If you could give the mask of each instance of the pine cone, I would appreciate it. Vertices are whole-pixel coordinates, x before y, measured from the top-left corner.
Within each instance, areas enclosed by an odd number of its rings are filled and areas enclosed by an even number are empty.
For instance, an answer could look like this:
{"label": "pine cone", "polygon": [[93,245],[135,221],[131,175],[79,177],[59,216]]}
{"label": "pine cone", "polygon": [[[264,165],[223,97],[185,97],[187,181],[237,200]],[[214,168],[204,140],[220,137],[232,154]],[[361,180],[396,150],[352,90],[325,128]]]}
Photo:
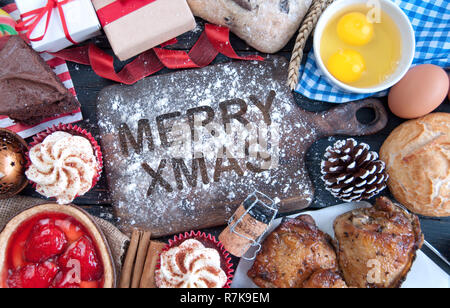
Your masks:
{"label": "pine cone", "polygon": [[363,143],[359,144],[353,139],[349,139],[336,142],[333,147],[328,147],[326,151],[325,158],[321,165],[322,178],[325,182],[326,188],[334,196],[346,202],[351,202],[365,200],[372,198],[386,188],[386,183],[389,177],[385,169],[386,165],[383,161],[378,160],[379,156],[376,152],[370,151],[369,145]]}

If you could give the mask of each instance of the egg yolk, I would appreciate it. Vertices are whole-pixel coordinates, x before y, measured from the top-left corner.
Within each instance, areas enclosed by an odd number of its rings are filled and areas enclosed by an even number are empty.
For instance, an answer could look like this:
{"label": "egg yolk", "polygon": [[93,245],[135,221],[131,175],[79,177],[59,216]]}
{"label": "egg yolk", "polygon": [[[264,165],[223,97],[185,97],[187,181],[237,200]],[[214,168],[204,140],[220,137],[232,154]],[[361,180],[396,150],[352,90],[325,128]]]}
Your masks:
{"label": "egg yolk", "polygon": [[336,78],[342,82],[347,83],[352,83],[358,81],[362,76],[365,70],[366,66],[365,61],[361,54],[353,50],[341,50],[329,57],[328,65],[328,69],[331,74]]}
{"label": "egg yolk", "polygon": [[367,18],[363,13],[357,12],[353,12],[345,15],[339,20],[337,28],[337,32],[340,39],[345,42],[351,45],[356,46],[362,46],[368,44],[372,39],[374,35],[374,25]]}

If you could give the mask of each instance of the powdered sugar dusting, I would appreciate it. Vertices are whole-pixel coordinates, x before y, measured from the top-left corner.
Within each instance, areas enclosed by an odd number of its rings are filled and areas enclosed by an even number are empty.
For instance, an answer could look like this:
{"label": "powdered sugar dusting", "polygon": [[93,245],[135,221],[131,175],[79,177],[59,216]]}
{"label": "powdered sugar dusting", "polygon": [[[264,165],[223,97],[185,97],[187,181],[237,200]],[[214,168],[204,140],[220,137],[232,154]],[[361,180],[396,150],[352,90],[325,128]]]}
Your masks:
{"label": "powdered sugar dusting", "polygon": [[[99,99],[99,124],[105,161],[105,168],[120,225],[125,229],[134,226],[152,230],[157,236],[222,224],[230,217],[239,203],[255,190],[259,190],[280,201],[282,205],[281,211],[292,211],[306,206],[312,201],[313,193],[310,181],[305,173],[303,158],[299,153],[304,153],[314,140],[315,132],[298,114],[298,109],[285,82],[287,63],[284,59],[276,57],[263,63],[257,62],[246,62],[232,63],[149,78],[132,87],[114,86],[103,92]],[[259,172],[250,166],[263,166],[261,156],[251,157],[237,145],[248,140],[251,135],[241,121],[249,122],[268,138],[268,143],[265,147],[258,144],[257,149],[270,157],[270,170]],[[200,121],[208,119],[208,111],[213,113],[214,133],[201,125],[195,127],[196,139],[191,143],[191,129],[187,131],[189,138],[181,138],[176,133],[190,127],[189,112],[198,107],[203,107],[204,112],[197,111]],[[130,141],[126,142],[129,153],[125,153],[119,137],[125,124],[138,144],[138,125],[146,119],[147,129],[151,132],[153,144],[149,142],[148,133],[142,137],[142,146],[137,152]],[[204,168],[199,162],[193,175],[193,153],[199,151],[204,154]],[[224,146],[236,160],[234,165],[227,155],[221,162],[218,155]],[[231,117],[226,131],[224,114],[234,115],[238,114],[245,109],[241,117]],[[262,109],[271,99],[269,126],[267,116]],[[161,134],[164,128],[171,127],[164,138]],[[284,200],[300,197],[295,204]],[[235,101],[227,106],[228,111],[224,111],[224,102]],[[157,118],[164,114],[165,119],[158,124]],[[178,125],[180,130],[173,129]]]}

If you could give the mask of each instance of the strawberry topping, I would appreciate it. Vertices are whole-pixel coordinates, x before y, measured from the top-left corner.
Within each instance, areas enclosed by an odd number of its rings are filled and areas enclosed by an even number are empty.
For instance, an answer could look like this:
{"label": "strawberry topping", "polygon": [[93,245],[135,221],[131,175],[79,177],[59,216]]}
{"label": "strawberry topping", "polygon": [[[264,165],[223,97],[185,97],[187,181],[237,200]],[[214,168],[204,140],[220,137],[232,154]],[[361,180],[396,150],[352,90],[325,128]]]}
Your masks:
{"label": "strawberry topping", "polygon": [[73,217],[61,213],[43,213],[31,218],[19,226],[9,241],[7,252],[6,273],[1,278],[0,285],[4,285],[10,288],[103,288],[104,267],[96,246],[86,228]]}
{"label": "strawberry topping", "polygon": [[80,288],[80,282],[79,277],[76,277],[75,273],[71,271],[67,271],[63,272],[61,270],[56,276],[53,282],[52,287],[53,288]]}
{"label": "strawberry topping", "polygon": [[99,288],[99,282],[97,281],[82,281],[80,284],[80,288],[85,288],[90,289]]}
{"label": "strawberry topping", "polygon": [[25,257],[28,261],[37,263],[40,262],[45,261],[63,252],[66,247],[67,241],[66,237],[63,231],[54,225],[54,223],[49,220],[44,220],[34,226],[26,242],[24,251]]}
{"label": "strawberry topping", "polygon": [[99,288],[99,282],[97,281],[79,281],[74,272],[68,271],[64,272],[59,272],[55,278],[52,285],[52,288]]}
{"label": "strawberry topping", "polygon": [[58,259],[58,263],[60,267],[64,270],[69,270],[75,271],[75,275],[78,268],[80,272],[80,280],[84,281],[88,281],[99,280],[102,276],[103,272],[103,268],[101,263],[100,263],[91,240],[85,236],[83,236],[77,241],[70,245],[64,254],[61,255]]}
{"label": "strawberry topping", "polygon": [[74,223],[69,219],[56,219],[55,221],[55,225],[62,230],[65,234],[67,238],[69,244],[71,244],[83,236],[84,234],[81,228]]}
{"label": "strawberry topping", "polygon": [[53,263],[48,261],[40,264],[35,264],[27,265],[18,269],[14,271],[8,276],[7,281],[9,288],[48,288],[51,284],[54,278],[58,272],[58,267]]}

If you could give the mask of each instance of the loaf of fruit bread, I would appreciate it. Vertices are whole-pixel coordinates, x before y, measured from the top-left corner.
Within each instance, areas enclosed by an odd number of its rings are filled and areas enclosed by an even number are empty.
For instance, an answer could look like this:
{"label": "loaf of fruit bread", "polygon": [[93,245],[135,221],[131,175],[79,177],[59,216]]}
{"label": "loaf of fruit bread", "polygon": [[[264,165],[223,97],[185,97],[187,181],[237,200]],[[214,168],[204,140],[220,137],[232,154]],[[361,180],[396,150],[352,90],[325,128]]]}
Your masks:
{"label": "loaf of fruit bread", "polygon": [[285,46],[298,29],[311,4],[312,0],[188,0],[188,4],[195,15],[204,19],[212,23],[228,27],[234,33],[260,52],[269,53],[276,53]]}

